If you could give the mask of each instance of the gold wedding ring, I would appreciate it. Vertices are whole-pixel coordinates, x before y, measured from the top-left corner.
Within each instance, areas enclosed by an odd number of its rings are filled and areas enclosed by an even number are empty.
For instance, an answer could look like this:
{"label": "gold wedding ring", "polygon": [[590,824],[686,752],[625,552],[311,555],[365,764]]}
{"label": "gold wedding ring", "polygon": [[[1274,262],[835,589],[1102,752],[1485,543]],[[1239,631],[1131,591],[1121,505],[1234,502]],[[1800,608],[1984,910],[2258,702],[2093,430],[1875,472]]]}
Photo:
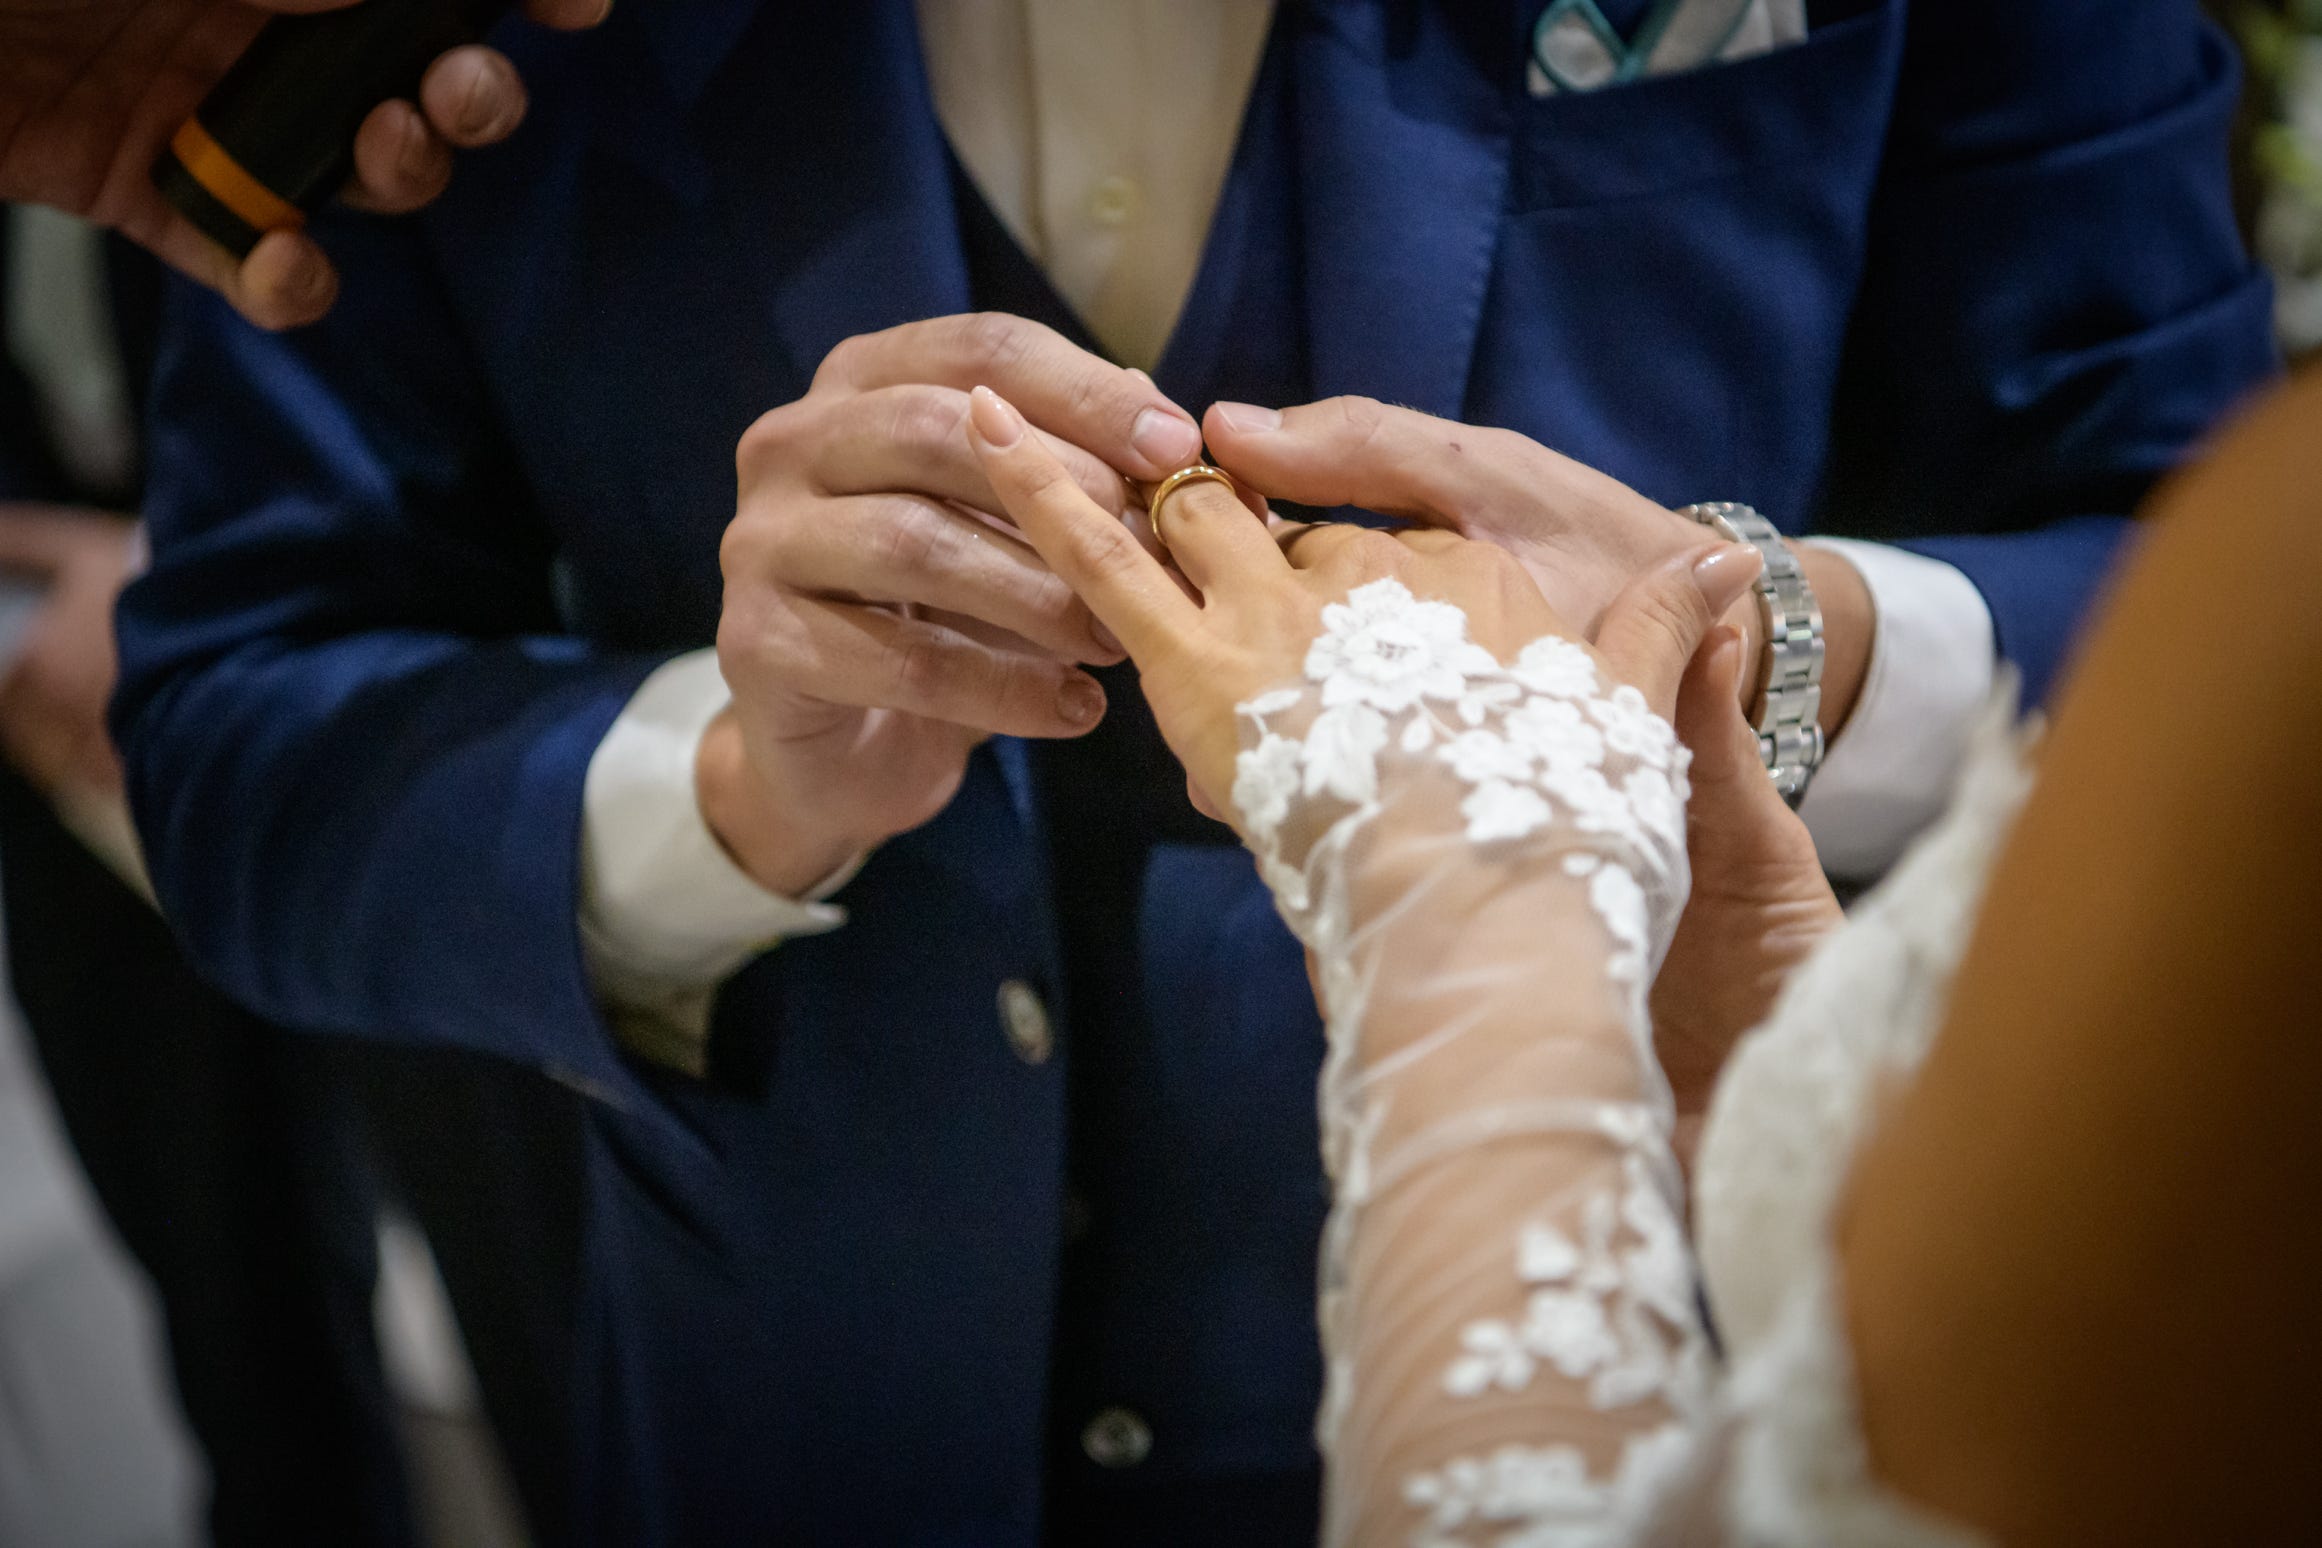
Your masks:
{"label": "gold wedding ring", "polygon": [[1148,500],[1148,517],[1155,539],[1167,550],[1169,543],[1161,528],[1160,514],[1167,499],[1181,488],[1192,483],[1206,481],[1220,483],[1230,492],[1238,492],[1230,474],[1215,466],[1198,463],[1172,473],[1154,486]]}

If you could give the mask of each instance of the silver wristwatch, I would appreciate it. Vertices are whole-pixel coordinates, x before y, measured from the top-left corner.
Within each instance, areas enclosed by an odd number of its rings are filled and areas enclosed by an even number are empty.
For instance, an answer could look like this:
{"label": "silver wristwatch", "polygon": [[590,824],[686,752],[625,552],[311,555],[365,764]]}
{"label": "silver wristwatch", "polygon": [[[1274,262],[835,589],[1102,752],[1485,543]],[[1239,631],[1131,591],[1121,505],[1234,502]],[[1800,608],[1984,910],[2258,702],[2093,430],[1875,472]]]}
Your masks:
{"label": "silver wristwatch", "polygon": [[1678,513],[1713,529],[1729,541],[1749,544],[1761,552],[1764,562],[1756,587],[1766,643],[1752,702],[1761,705],[1755,725],[1763,761],[1779,793],[1794,808],[1800,803],[1825,753],[1825,738],[1819,722],[1820,686],[1825,652],[1822,615],[1796,556],[1773,525],[1747,504],[1719,502],[1690,505]]}

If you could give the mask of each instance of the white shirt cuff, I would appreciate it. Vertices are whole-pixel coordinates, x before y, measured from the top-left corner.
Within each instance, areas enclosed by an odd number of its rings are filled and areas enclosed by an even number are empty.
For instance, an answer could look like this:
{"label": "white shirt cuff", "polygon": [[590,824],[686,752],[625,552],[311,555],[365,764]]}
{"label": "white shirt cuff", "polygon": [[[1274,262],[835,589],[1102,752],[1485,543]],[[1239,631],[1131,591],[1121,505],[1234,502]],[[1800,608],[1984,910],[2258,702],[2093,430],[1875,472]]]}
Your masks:
{"label": "white shirt cuff", "polygon": [[1828,872],[1839,878],[1866,882],[1883,874],[1947,805],[1964,755],[1994,687],[1997,665],[1995,632],[1988,606],[1970,579],[1949,564],[1881,544],[1817,538],[1813,545],[1839,554],[1861,573],[1874,603],[1876,620],[1870,665],[1846,730],[1832,746],[1800,809]]}
{"label": "white shirt cuff", "polygon": [[662,1043],[644,1024],[651,1020],[697,1044],[705,1034],[709,1002],[719,984],[752,958],[788,937],[824,933],[845,923],[844,909],[821,901],[852,878],[862,861],[853,861],[800,900],[769,893],[738,866],[709,829],[696,799],[695,758],[704,731],[731,700],[713,650],[677,656],[643,681],[592,756],[584,787],[579,923],[589,973],[627,1042]]}

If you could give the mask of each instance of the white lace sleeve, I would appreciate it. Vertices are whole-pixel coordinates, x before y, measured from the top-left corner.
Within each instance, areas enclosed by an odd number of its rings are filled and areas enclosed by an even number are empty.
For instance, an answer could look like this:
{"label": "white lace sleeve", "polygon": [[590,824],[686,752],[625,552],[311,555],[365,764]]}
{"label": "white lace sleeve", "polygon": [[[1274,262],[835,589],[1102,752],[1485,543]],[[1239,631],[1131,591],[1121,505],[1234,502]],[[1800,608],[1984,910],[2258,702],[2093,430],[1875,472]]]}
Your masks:
{"label": "white lace sleeve", "polygon": [[1651,1055],[1644,996],[1685,897],[1685,753],[1635,689],[1609,686],[1584,647],[1549,637],[1506,666],[1468,638],[1463,613],[1384,580],[1329,608],[1304,682],[1248,702],[1234,804],[1285,915],[1312,952],[1330,1036],[1321,1094],[1325,1158],[1337,1195],[1323,1250],[1322,1317],[1329,1376],[1319,1435],[1330,1463],[1325,1542],[1459,1546],[1615,1541],[1614,1524],[1639,1520],[1687,1458],[1709,1368],[1669,1137],[1671,1102]]}
{"label": "white lace sleeve", "polygon": [[1321,1322],[1329,1370],[1318,1434],[1327,1460],[1324,1543],[1382,1548],[1607,1548],[1631,1544],[1957,1544],[1879,1498],[1853,1437],[1848,1379],[1818,1236],[1791,1262],[1788,1329],[1731,1390],[1720,1380],[1705,1325],[1670,1134],[1673,1107],[1651,1048],[1646,993],[1686,898],[1686,753],[1634,689],[1609,684],[1583,646],[1542,638],[1505,666],[1468,637],[1464,614],[1383,580],[1326,609],[1301,682],[1245,703],[1234,806],[1284,914],[1311,952],[1330,1037],[1320,1096],[1326,1162],[1337,1191],[1323,1251]]}

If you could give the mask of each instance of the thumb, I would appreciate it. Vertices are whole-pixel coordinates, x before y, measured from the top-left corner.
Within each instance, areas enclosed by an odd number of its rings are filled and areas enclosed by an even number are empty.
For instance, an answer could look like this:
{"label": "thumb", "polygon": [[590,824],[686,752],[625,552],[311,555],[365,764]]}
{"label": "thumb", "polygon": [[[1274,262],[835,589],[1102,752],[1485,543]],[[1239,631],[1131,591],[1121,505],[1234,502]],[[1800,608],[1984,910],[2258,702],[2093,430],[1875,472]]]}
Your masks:
{"label": "thumb", "polygon": [[[1358,396],[1343,396],[1279,410],[1234,402],[1215,403],[1203,418],[1204,437],[1216,464],[1232,473],[1237,483],[1267,496],[1322,509],[1349,505],[1441,526],[1450,524],[1446,513],[1483,502],[1487,495],[1519,492],[1487,488],[1498,467],[1496,459],[1474,456],[1475,444],[1503,435]],[[1469,442],[1470,454],[1461,455],[1461,441]]]}
{"label": "thumb", "polygon": [[1713,627],[1685,671],[1677,697],[1674,724],[1680,739],[1693,753],[1690,776],[1696,794],[1730,787],[1739,778],[1767,784],[1756,738],[1741,710],[1739,680],[1744,664],[1744,639],[1740,630],[1723,624]]}
{"label": "thumb", "polygon": [[1738,544],[1721,544],[1676,555],[1635,579],[1610,603],[1599,626],[1596,645],[1617,678],[1638,688],[1656,712],[1668,717],[1673,712],[1683,674],[1712,626],[1757,577],[1763,561],[1755,548]]}

